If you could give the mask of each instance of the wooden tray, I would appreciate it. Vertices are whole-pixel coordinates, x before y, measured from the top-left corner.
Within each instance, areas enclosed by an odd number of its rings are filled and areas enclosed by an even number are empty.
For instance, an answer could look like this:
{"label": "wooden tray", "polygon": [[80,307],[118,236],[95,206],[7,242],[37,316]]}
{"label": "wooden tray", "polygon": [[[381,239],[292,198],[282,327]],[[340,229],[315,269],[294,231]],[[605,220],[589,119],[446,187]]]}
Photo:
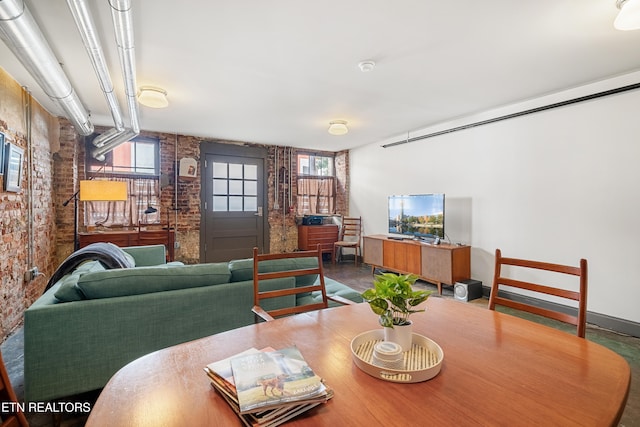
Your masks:
{"label": "wooden tray", "polygon": [[393,369],[383,368],[372,364],[373,349],[376,343],[384,340],[384,332],[381,328],[360,334],[351,340],[351,349],[354,362],[361,370],[374,377],[388,381],[402,383],[412,383],[426,381],[436,376],[440,371],[444,355],[440,346],[429,338],[413,333],[412,349],[404,353],[404,369]]}

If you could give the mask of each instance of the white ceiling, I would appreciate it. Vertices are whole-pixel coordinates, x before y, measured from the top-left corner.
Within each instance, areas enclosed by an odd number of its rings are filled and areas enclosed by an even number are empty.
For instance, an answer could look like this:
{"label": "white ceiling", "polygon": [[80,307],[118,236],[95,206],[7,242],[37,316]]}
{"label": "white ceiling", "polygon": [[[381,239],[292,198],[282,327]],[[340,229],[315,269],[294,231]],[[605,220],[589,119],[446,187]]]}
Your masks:
{"label": "white ceiling", "polygon": [[[618,32],[611,25],[617,13],[614,0],[400,0],[327,0],[320,2],[293,0],[133,0],[133,9],[138,85],[156,85],[168,90],[170,106],[162,111],[141,106],[140,124],[144,130],[335,151],[373,143],[451,119],[611,77],[640,70],[640,31]],[[113,126],[111,116],[65,0],[27,0],[27,4],[96,125]],[[91,5],[123,111],[127,111],[107,0],[94,0]],[[62,111],[50,101],[4,44],[0,42],[0,65],[21,84],[27,86],[39,102],[56,115]],[[350,133],[334,137],[326,132],[330,120],[348,120]],[[371,59],[378,65],[369,73],[360,72],[358,62]]]}

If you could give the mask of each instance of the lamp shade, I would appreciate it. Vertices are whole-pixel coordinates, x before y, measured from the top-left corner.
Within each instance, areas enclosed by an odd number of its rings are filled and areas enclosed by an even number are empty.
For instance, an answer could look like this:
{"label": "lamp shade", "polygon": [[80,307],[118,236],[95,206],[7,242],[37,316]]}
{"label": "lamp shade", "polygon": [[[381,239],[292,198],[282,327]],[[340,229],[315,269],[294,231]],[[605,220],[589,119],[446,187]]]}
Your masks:
{"label": "lamp shade", "polygon": [[614,27],[619,30],[633,30],[640,29],[640,0],[617,0],[617,6],[620,10],[614,22]]}
{"label": "lamp shade", "polygon": [[331,121],[329,127],[328,132],[333,135],[342,135],[348,133],[347,122],[342,120],[337,120],[335,121]]}
{"label": "lamp shade", "polygon": [[167,93],[165,90],[157,87],[149,86],[142,86],[138,94],[138,101],[143,105],[154,108],[164,108],[168,106]]}
{"label": "lamp shade", "polygon": [[126,182],[118,181],[90,180],[81,180],[79,197],[81,201],[127,201],[127,186]]}

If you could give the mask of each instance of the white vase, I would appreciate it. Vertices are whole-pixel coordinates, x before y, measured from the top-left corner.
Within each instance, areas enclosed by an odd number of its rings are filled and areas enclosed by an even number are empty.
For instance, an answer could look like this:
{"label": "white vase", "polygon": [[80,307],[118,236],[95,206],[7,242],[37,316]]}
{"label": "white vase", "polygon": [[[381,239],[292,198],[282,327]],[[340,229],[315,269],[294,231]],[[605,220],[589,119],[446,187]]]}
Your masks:
{"label": "white vase", "polygon": [[384,341],[390,341],[396,343],[401,346],[403,352],[411,350],[412,344],[412,324],[409,320],[409,324],[398,326],[397,325],[392,328],[388,327],[383,328],[384,330]]}

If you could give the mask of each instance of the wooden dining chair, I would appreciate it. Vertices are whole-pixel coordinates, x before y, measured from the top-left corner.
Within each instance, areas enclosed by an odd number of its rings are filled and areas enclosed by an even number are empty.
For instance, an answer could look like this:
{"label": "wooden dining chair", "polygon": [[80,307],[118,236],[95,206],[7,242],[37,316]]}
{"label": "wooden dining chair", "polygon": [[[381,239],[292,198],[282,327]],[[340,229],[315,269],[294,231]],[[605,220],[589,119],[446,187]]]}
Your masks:
{"label": "wooden dining chair", "polygon": [[353,248],[355,251],[355,265],[357,266],[358,262],[358,258],[361,254],[361,243],[362,226],[361,217],[343,217],[338,241],[334,242],[332,256],[332,262],[335,264],[338,252],[342,255],[343,248]]}
{"label": "wooden dining chair", "polygon": [[[328,307],[328,299],[343,304],[354,304],[354,302],[339,296],[327,296],[323,271],[321,244],[316,250],[274,254],[258,254],[258,248],[253,248],[253,269],[254,303],[252,311],[263,320],[270,321],[278,317],[326,308]],[[320,302],[301,305],[299,306],[294,304],[284,308],[266,309],[262,306],[265,300],[281,297],[290,296],[296,297],[298,295],[320,290],[322,298]],[[272,279],[310,275],[317,275],[319,279],[313,285],[295,286],[291,288],[274,290],[260,290],[261,281]],[[316,262],[308,263],[300,262],[302,268],[282,271],[269,271],[268,262],[272,261],[294,259],[303,259],[315,258]]]}
{"label": "wooden dining chair", "polygon": [[[584,338],[586,327],[587,276],[587,259],[581,259],[578,267],[528,260],[502,257],[500,249],[496,249],[494,277],[489,300],[489,309],[494,310],[496,305],[501,305],[543,316],[577,326],[577,336]],[[542,293],[578,302],[577,315],[545,308],[538,306],[501,297],[499,293],[500,286],[505,286],[523,289],[537,293]],[[507,277],[503,266],[511,266],[542,270],[579,277],[579,291],[574,291],[515,279]],[[509,269],[510,273],[515,269]]]}
{"label": "wooden dining chair", "polygon": [[0,403],[2,403],[3,410],[0,414],[0,427],[30,427],[23,412],[17,410],[18,401],[8,376],[1,353],[0,354]]}

